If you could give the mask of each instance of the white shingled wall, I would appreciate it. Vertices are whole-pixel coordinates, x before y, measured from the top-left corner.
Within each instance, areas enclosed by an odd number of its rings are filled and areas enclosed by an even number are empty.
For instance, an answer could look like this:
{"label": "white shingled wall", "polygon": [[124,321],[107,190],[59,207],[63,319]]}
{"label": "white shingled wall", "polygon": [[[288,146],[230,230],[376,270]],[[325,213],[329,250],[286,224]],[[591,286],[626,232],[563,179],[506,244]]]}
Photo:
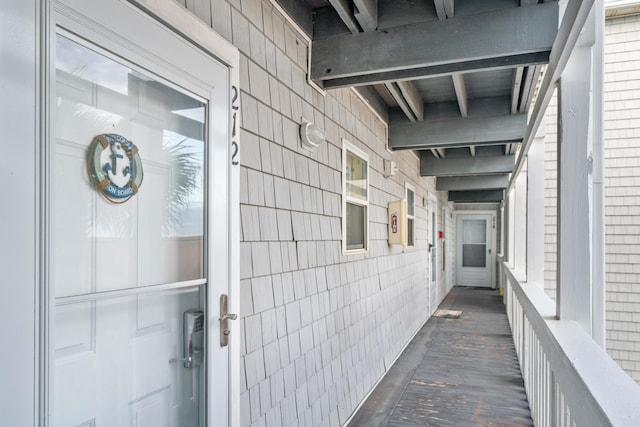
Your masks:
{"label": "white shingled wall", "polygon": [[607,314],[607,351],[636,381],[640,382],[640,15],[606,20],[605,30],[605,197],[606,250]]}
{"label": "white shingled wall", "polygon": [[[424,201],[435,195],[439,200],[439,211],[444,206],[451,211],[444,194],[436,194],[434,178],[419,178],[419,160],[410,152],[392,153],[386,150],[386,129],[383,123],[351,89],[338,89],[323,95],[306,83],[307,43],[268,1],[186,0],[186,6],[241,50],[240,68],[241,142],[241,319],[242,338],[241,383],[241,425],[342,425],[429,316],[428,262],[427,241],[429,226]],[[344,256],[341,244],[342,143],[343,137],[370,157],[369,253]],[[413,249],[387,245],[387,203],[404,197],[406,182],[415,189],[416,245]],[[302,115],[326,130],[328,140],[312,153],[299,148],[298,128]],[[390,179],[383,176],[383,160],[396,160],[400,172]],[[447,238],[451,243],[455,237],[449,220]],[[442,289],[446,289],[445,274],[439,274]],[[436,305],[444,296],[441,292],[431,304]]]}
{"label": "white shingled wall", "polygon": [[545,250],[544,259],[544,273],[545,291],[551,298],[555,300],[556,284],[556,256],[557,234],[557,123],[557,90],[553,96],[547,108],[544,122],[545,130],[544,148],[545,170],[544,199],[544,213],[545,217],[544,226],[544,246]]}

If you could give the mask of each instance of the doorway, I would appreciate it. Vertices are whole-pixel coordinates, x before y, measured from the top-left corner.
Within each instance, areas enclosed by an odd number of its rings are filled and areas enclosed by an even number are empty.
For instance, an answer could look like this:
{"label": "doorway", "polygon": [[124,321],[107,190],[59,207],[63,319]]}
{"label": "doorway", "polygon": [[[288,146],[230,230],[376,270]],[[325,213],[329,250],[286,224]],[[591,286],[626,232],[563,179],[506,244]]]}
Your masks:
{"label": "doorway", "polygon": [[70,0],[52,3],[50,32],[48,36],[50,71],[49,110],[50,120],[45,201],[47,286],[44,308],[44,332],[49,349],[43,371],[44,412],[49,414],[46,424],[56,426],[188,426],[225,425],[229,424],[229,348],[221,345],[220,296],[230,294],[231,280],[229,252],[231,164],[228,160],[230,72],[228,67],[131,4],[115,0],[97,2]]}
{"label": "doorway", "polygon": [[495,228],[496,214],[487,212],[475,212],[471,213],[457,213],[456,254],[457,286],[495,287],[494,281],[495,257],[495,246],[496,232]]}

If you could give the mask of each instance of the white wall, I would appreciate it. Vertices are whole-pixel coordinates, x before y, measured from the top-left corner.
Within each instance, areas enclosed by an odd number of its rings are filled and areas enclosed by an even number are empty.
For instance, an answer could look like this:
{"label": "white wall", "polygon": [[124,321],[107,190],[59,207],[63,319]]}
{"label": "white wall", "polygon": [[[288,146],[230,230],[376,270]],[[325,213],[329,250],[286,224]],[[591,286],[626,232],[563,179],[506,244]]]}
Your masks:
{"label": "white wall", "polygon": [[605,221],[606,243],[606,285],[607,351],[636,381],[640,382],[640,88],[640,15],[606,20],[605,29]]}
{"label": "white wall", "polygon": [[[447,205],[446,194],[436,194],[434,178],[419,178],[419,161],[411,152],[387,152],[385,125],[351,89],[330,90],[324,96],[305,82],[307,42],[268,1],[206,1],[186,2],[190,9],[240,49],[242,131],[241,164],[241,328],[244,332],[241,365],[241,419],[243,425],[342,425],[429,316],[427,237],[430,227],[422,201],[435,194],[440,207]],[[344,256],[341,243],[342,143],[343,137],[370,157],[369,253]],[[387,203],[404,197],[406,182],[415,189],[416,243],[414,249],[387,245]],[[326,130],[328,140],[312,153],[299,148],[298,128],[302,115]],[[383,176],[384,159],[392,159],[399,165],[399,173],[390,179]],[[446,275],[442,274],[436,304],[444,297]],[[450,231],[449,242],[456,238]]]}

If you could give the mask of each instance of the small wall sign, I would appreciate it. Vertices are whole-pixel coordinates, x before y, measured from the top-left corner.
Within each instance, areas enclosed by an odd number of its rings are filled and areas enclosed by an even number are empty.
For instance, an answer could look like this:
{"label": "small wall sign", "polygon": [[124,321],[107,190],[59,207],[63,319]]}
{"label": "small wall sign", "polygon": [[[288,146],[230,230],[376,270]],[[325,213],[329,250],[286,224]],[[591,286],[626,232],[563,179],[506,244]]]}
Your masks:
{"label": "small wall sign", "polygon": [[136,146],[129,140],[118,134],[101,134],[94,138],[89,149],[88,163],[87,164],[89,177],[103,197],[114,203],[124,203],[137,193],[143,178],[142,163]]}
{"label": "small wall sign", "polygon": [[396,234],[398,231],[397,221],[398,219],[398,214],[399,213],[395,212],[391,214],[391,230],[393,234]]}

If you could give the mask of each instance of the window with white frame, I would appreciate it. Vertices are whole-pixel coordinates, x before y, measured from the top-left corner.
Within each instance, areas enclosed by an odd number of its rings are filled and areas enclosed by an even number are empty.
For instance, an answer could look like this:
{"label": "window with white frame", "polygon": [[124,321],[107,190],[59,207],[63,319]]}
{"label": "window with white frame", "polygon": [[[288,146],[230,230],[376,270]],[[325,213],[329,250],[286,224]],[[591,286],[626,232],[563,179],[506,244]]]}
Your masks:
{"label": "window with white frame", "polygon": [[348,252],[362,252],[367,250],[368,242],[368,229],[369,181],[368,156],[348,142],[343,139],[343,251]]}
{"label": "window with white frame", "polygon": [[407,246],[414,246],[415,224],[415,193],[413,188],[408,184],[406,184],[407,215]]}

